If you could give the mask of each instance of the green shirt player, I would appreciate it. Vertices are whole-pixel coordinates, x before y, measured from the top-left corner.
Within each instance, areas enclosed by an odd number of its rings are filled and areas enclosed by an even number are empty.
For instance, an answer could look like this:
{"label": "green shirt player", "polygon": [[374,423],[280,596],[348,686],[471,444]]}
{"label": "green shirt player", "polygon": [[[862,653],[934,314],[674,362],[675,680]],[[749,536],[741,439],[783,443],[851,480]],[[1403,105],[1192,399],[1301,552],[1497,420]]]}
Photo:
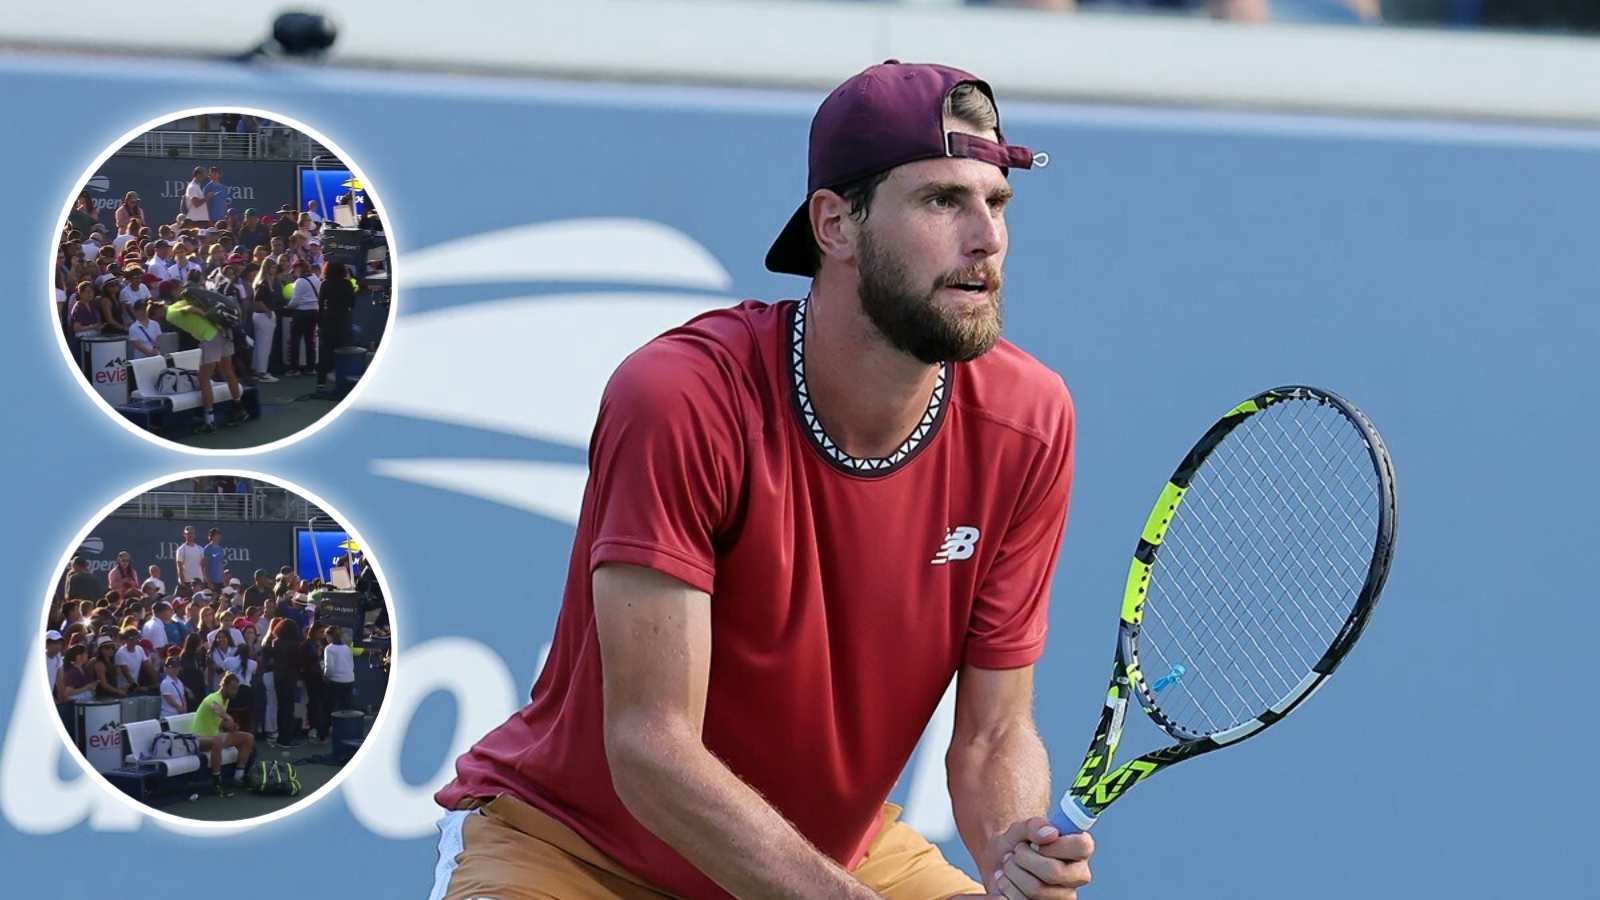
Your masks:
{"label": "green shirt player", "polygon": [[223,675],[217,691],[206,696],[198,706],[193,723],[193,733],[198,737],[201,751],[209,753],[210,767],[214,789],[220,797],[232,796],[232,792],[225,787],[221,774],[223,751],[230,746],[239,748],[234,777],[235,783],[242,783],[253,749],[253,735],[238,729],[233,719],[226,712],[229,702],[239,690],[239,678],[232,672]]}

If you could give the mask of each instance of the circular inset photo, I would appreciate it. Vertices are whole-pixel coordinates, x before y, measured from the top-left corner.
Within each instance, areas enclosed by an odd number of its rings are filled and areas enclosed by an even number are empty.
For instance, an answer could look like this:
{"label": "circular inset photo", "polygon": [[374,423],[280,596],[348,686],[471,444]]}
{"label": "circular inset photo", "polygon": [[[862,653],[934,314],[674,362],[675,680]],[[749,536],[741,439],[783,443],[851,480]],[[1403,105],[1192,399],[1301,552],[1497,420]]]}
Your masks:
{"label": "circular inset photo", "polygon": [[60,343],[74,374],[98,405],[131,430],[170,446],[197,452],[245,453],[271,449],[316,431],[345,406],[381,349],[392,314],[392,248],[372,183],[326,137],[304,125],[258,109],[222,108],[185,111],[135,128],[94,162],[64,205],[49,271]]}
{"label": "circular inset photo", "polygon": [[49,692],[71,752],[89,774],[144,812],[186,824],[197,822],[251,823],[276,819],[330,791],[356,761],[381,712],[389,681],[392,623],[377,560],[351,527],[304,491],[249,473],[187,473],[124,496],[81,532],[53,582],[41,627]]}

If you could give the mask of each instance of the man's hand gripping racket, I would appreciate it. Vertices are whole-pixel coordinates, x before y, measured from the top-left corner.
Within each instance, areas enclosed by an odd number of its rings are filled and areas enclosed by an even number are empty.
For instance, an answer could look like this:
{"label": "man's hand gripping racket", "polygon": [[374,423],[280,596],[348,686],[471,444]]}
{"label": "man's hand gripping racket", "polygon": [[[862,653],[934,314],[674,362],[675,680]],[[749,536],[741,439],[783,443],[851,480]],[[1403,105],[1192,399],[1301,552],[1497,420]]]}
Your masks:
{"label": "man's hand gripping racket", "polygon": [[[1293,712],[1330,676],[1360,636],[1377,602],[1391,562],[1397,505],[1391,461],[1381,438],[1367,417],[1345,399],[1326,391],[1301,386],[1268,390],[1233,408],[1207,431],[1175,471],[1143,528],[1126,582],[1112,676],[1098,726],[1075,782],[1050,814],[1050,823],[1064,835],[1088,830],[1103,810],[1136,784],[1165,767],[1251,737]],[[1130,694],[1176,743],[1112,768]]]}

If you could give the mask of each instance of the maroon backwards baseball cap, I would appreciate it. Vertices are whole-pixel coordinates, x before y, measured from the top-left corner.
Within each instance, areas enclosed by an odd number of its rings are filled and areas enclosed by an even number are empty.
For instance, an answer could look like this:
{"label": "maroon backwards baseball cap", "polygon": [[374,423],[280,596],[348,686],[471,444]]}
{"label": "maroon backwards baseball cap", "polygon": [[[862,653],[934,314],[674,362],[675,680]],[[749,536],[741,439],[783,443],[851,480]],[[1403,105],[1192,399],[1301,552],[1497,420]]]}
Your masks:
{"label": "maroon backwards baseball cap", "polygon": [[808,213],[809,196],[821,188],[835,188],[913,161],[936,158],[966,158],[989,162],[1003,170],[1048,165],[1048,154],[1006,144],[997,122],[995,142],[970,134],[944,131],[944,110],[948,96],[957,85],[972,83],[993,101],[993,91],[987,83],[966,71],[934,64],[908,64],[892,59],[868,68],[840,85],[824,100],[811,122],[807,200],[800,205],[766,254],[765,265],[771,271],[810,277],[816,273],[817,256]]}

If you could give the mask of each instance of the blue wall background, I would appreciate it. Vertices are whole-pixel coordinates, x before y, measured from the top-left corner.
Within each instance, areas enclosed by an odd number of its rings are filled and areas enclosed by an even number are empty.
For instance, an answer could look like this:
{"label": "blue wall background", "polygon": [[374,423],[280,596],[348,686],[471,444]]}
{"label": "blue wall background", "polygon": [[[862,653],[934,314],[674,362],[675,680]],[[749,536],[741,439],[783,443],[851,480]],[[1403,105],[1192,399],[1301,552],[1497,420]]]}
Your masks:
{"label": "blue wall background", "polygon": [[[1342,672],[1302,713],[1255,742],[1181,767],[1139,788],[1102,820],[1092,896],[1242,898],[1434,897],[1496,893],[1552,897],[1596,896],[1600,867],[1589,847],[1598,778],[1581,759],[1600,736],[1586,698],[1600,608],[1585,566],[1598,535],[1585,509],[1596,440],[1596,194],[1600,189],[1600,134],[1011,104],[999,84],[1008,137],[1053,153],[1049,169],[1017,175],[1008,279],[1008,335],[1066,376],[1080,412],[1079,474],[1039,680],[1038,714],[1060,783],[1076,768],[1100,701],[1126,558],[1160,482],[1201,427],[1255,389],[1297,380],[1336,388],[1361,404],[1384,431],[1398,465],[1401,505],[1398,557],[1376,620]],[[3,360],[5,383],[30,385],[8,396],[8,493],[0,567],[14,577],[0,668],[15,685],[39,624],[37,597],[67,545],[94,512],[139,482],[209,462],[152,446],[108,422],[75,383],[51,337],[44,264],[61,207],[95,154],[130,127],[178,108],[232,102],[271,109],[321,129],[372,179],[391,224],[403,280],[406,253],[495,229],[578,217],[627,216],[664,222],[702,244],[731,272],[733,294],[776,299],[805,289],[760,267],[766,244],[803,192],[806,124],[820,95],[601,85],[14,57],[0,61],[0,88],[20,121],[63,140],[11,142],[0,153],[12,180],[0,241],[20,254],[3,272],[17,339]],[[234,461],[312,489],[358,530],[383,567],[401,635],[396,682],[409,649],[443,661],[470,641],[493,650],[523,693],[554,618],[572,531],[562,521],[375,473],[373,456],[460,457],[582,464],[582,448],[357,409],[291,449]],[[292,847],[296,863],[228,880],[230,897],[262,897],[425,896],[434,860],[429,837],[388,838],[361,816],[356,780],[297,816],[239,836],[178,839],[262,851]],[[45,790],[21,776],[57,754],[6,690],[0,693],[0,839],[17,896],[67,896],[84,860],[151,860],[179,846],[163,826],[97,814],[48,824]],[[416,784],[436,771],[475,698],[435,691],[385,724],[399,775]],[[400,318],[493,300],[503,286],[402,288]],[[517,591],[461,590],[465,549],[516,574]],[[481,345],[388,364],[469,373]],[[564,386],[529,383],[527,417]],[[53,761],[62,792],[79,777],[73,765]],[[1128,750],[1154,738],[1142,722],[1123,742]]]}
{"label": "blue wall background", "polygon": [[107,181],[91,183],[90,192],[100,214],[100,221],[109,228],[115,228],[114,210],[126,192],[132,190],[138,192],[151,228],[173,222],[194,167],[217,165],[222,169],[222,183],[229,188],[228,206],[242,212],[250,208],[263,215],[274,214],[283,203],[297,209],[298,167],[294,161],[258,161],[182,158],[112,157],[96,172]]}

